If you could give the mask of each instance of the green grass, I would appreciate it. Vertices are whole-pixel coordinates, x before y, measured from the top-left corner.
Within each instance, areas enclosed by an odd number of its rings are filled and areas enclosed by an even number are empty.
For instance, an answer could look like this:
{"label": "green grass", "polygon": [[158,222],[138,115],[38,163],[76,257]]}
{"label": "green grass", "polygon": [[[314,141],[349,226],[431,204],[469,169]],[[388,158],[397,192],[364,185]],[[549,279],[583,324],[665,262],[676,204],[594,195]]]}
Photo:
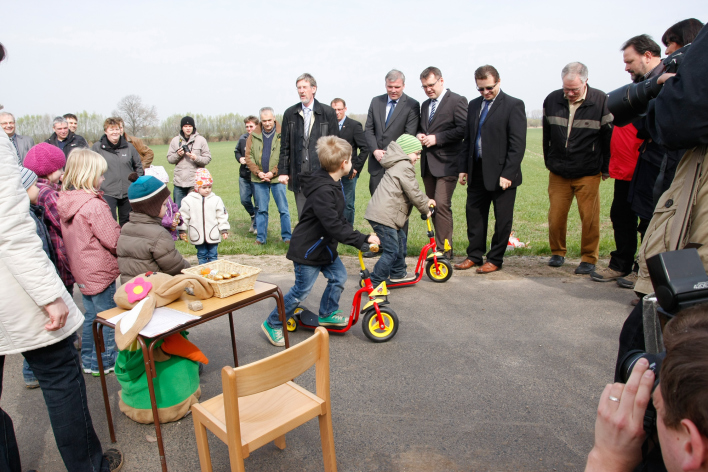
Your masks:
{"label": "green grass", "polygon": [[[214,178],[214,192],[223,199],[228,210],[231,227],[231,237],[220,244],[219,254],[286,254],[287,246],[280,241],[280,225],[276,206],[271,198],[268,244],[264,246],[255,245],[255,235],[248,233],[250,218],[240,203],[238,184],[238,166],[233,153],[236,142],[215,142],[209,144],[213,158],[208,167]],[[542,129],[528,129],[526,154],[522,164],[523,184],[518,188],[515,207],[513,229],[520,240],[530,243],[530,248],[516,249],[515,254],[526,255],[549,255],[547,214],[549,206],[547,191],[548,173],[544,166],[541,143]],[[458,185],[452,200],[454,224],[453,247],[456,255],[463,255],[467,246],[465,210],[466,188]],[[613,183],[609,179],[601,184],[601,228],[600,257],[607,257],[614,248],[614,243],[609,215],[613,192]],[[355,228],[366,233],[373,231],[363,217],[369,198],[368,186],[369,176],[365,169],[358,181],[357,190]],[[577,207],[574,203],[569,214],[567,239],[568,257],[580,257],[581,226]],[[423,245],[427,243],[425,225],[414,210],[410,220],[408,249],[410,255],[417,255]],[[167,145],[156,145],[151,147],[155,152],[154,165],[163,165],[171,176],[174,166],[166,163]],[[293,228],[297,222],[297,213],[292,192],[287,192]],[[196,254],[195,246],[179,241],[176,246],[184,254]],[[340,244],[340,253],[355,255],[355,249]],[[492,239],[493,217],[490,218],[488,241]],[[419,185],[423,188],[422,181],[419,177]]]}

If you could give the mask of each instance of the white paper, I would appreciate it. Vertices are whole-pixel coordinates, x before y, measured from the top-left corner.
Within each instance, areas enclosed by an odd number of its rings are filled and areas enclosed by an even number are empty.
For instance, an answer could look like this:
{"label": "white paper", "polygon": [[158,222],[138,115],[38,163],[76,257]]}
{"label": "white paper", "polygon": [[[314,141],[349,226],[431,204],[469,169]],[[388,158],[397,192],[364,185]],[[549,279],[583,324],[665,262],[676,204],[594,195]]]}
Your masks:
{"label": "white paper", "polygon": [[[201,317],[191,315],[172,309],[164,307],[159,307],[155,309],[152,317],[148,324],[140,331],[140,335],[147,337],[152,338],[189,322],[200,318]],[[125,317],[134,310],[139,308],[139,304],[131,310],[120,314],[107,320],[115,325],[119,321]]]}

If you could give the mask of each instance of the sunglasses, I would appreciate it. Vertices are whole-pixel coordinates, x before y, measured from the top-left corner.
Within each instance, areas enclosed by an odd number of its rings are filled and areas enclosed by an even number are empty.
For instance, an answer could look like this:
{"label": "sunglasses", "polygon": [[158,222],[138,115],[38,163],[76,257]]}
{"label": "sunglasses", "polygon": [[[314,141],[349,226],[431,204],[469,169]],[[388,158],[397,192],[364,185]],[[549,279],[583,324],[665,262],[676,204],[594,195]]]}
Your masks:
{"label": "sunglasses", "polygon": [[477,90],[480,92],[487,91],[491,91],[495,88],[498,83],[496,83],[492,86],[481,87],[477,87]]}

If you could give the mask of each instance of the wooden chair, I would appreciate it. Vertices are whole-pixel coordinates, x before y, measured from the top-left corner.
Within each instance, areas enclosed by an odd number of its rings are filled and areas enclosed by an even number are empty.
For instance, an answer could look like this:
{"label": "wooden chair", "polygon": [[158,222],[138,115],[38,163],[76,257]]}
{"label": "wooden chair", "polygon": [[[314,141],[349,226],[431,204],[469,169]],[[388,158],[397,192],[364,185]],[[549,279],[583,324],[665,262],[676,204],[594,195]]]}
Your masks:
{"label": "wooden chair", "polygon": [[[226,367],[222,369],[223,394],[192,406],[193,418],[200,463],[202,472],[212,472],[212,466],[207,438],[206,427],[228,445],[231,471],[245,472],[243,460],[254,450],[272,441],[281,449],[285,448],[285,433],[318,416],[325,471],[337,471],[331,416],[329,375],[329,345],[328,332],[320,326],[310,338],[282,352],[248,365],[236,368]],[[306,371],[316,363],[316,395],[291,381]]]}

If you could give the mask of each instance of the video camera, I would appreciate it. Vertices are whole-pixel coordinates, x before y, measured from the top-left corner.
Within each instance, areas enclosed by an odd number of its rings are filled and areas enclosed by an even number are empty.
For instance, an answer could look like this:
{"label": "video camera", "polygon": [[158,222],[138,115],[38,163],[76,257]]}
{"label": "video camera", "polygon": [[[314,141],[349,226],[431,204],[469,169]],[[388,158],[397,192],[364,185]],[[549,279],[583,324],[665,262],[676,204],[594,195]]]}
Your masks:
{"label": "video camera", "polygon": [[[657,310],[657,315],[660,321],[662,331],[667,323],[683,309],[702,303],[708,302],[708,276],[705,271],[701,258],[695,248],[678,250],[661,253],[647,259],[647,265],[657,300],[660,306]],[[634,350],[627,353],[620,362],[620,375],[623,382],[627,382],[636,363],[639,359],[644,358],[649,362],[649,368],[655,373],[655,380],[654,389],[659,383],[659,372],[663,361],[666,355],[665,351],[655,354],[648,353],[640,350]],[[656,411],[651,400],[645,413],[644,428],[649,436],[656,432]]]}
{"label": "video camera", "polygon": [[[607,105],[609,110],[614,116],[613,124],[617,126],[625,126],[640,117],[646,114],[649,102],[656,97],[661,90],[663,86],[657,83],[659,76],[636,83],[631,83],[623,86],[607,94],[608,98]],[[659,67],[663,68],[660,74],[667,73],[676,73],[690,46],[690,43],[665,58]]]}

